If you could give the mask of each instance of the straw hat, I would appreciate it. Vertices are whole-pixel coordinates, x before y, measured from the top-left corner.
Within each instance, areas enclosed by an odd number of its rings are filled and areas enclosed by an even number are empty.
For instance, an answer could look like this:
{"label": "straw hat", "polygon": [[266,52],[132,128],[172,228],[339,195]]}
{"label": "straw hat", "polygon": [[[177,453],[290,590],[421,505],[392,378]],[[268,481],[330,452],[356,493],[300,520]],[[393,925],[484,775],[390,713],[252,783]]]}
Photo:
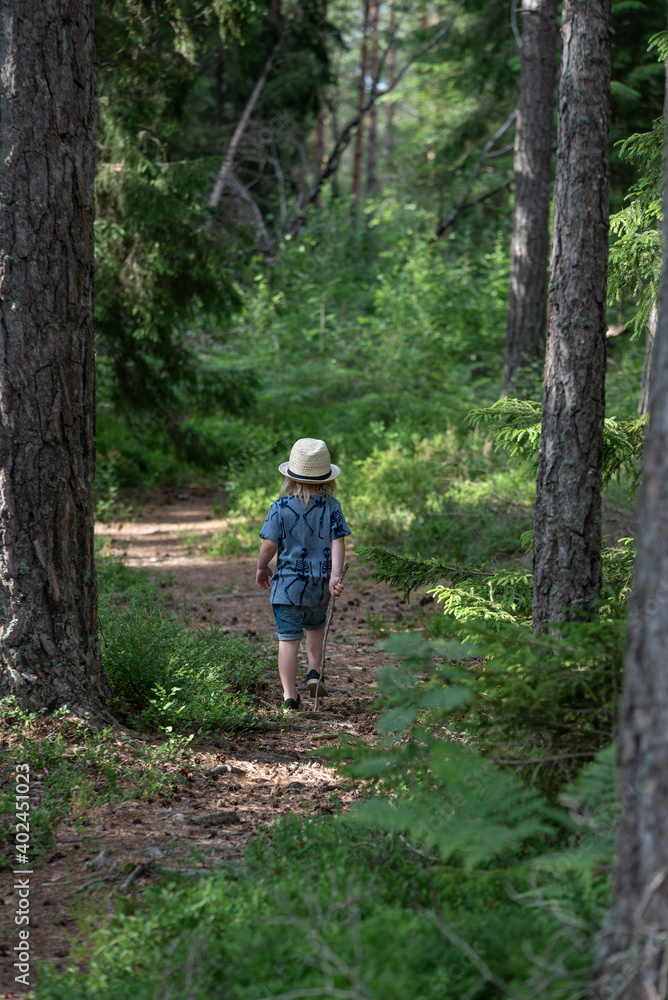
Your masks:
{"label": "straw hat", "polygon": [[296,441],[291,450],[289,462],[283,463],[278,467],[280,472],[294,481],[308,483],[320,483],[334,480],[340,473],[340,468],[331,463],[329,451],[324,441],[310,438],[303,438]]}

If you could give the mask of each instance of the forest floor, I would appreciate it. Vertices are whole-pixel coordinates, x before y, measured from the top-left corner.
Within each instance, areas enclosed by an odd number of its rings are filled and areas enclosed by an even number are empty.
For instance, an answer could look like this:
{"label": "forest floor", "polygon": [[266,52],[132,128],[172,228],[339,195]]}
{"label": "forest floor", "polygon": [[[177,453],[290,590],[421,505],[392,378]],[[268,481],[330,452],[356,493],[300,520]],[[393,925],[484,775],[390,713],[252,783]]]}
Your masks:
{"label": "forest floor", "polygon": [[[259,731],[240,735],[216,734],[163,767],[180,778],[172,795],[98,804],[56,827],[53,850],[33,868],[30,934],[33,972],[39,959],[59,966],[86,959],[85,938],[114,908],[115,894],[139,895],[162,871],[177,870],[186,876],[212,870],[227,860],[242,858],[247,841],[286,812],[309,814],[333,812],[337,802],[344,806],[356,795],[339,785],[336,774],[314,750],[335,743],[348,735],[372,737],[377,713],[370,707],[375,697],[375,672],[388,658],[374,647],[376,640],[367,622],[367,612],[382,617],[396,630],[412,613],[397,593],[368,579],[368,571],[356,561],[349,545],[349,568],[344,592],[337,604],[327,647],[326,679],[331,692],[315,712],[302,681],[302,714],[285,718],[280,709],[282,698],[277,668],[266,672],[257,708],[264,713]],[[270,653],[275,649],[275,627],[267,593],[255,588],[255,556],[209,558],[203,550],[227,525],[213,513],[214,497],[196,489],[161,495],[126,520],[96,526],[107,551],[115,551],[131,567],[146,568],[162,590],[172,612],[199,628],[215,624],[265,645]],[[0,925],[0,999],[26,995],[15,991],[13,960],[15,895],[14,876],[4,871],[0,877],[0,904],[5,915]],[[33,775],[32,791],[39,798],[39,775]]]}

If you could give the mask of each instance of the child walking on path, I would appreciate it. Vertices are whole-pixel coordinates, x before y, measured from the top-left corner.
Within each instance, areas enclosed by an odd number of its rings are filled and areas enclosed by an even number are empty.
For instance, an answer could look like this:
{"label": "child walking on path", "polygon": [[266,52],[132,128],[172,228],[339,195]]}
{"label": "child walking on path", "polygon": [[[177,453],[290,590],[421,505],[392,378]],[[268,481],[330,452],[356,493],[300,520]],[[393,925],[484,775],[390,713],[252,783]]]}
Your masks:
{"label": "child walking on path", "polygon": [[[271,588],[270,599],[275,616],[279,648],[278,665],[286,710],[300,710],[301,700],[296,688],[299,644],[306,630],[306,649],[308,661],[307,686],[311,695],[326,695],[324,685],[319,683],[321,659],[329,599],[339,597],[343,589],[340,579],[345,557],[345,536],[350,534],[338,500],[334,496],[336,478],[340,472],[339,467],[332,464],[326,444],[319,439],[301,438],[293,445],[289,461],[278,466],[284,477],[280,498],[272,504],[259,536],[263,539],[257,563],[256,584],[263,589]],[[269,564],[277,552],[278,556],[275,573],[270,572]]]}

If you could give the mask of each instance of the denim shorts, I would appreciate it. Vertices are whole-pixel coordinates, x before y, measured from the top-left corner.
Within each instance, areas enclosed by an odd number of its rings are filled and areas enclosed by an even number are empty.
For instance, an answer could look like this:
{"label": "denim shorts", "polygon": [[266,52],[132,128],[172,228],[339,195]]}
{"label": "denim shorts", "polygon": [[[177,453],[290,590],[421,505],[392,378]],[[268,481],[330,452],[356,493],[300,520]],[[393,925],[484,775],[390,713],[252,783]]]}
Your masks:
{"label": "denim shorts", "polygon": [[301,640],[304,636],[304,630],[317,630],[325,627],[329,596],[326,601],[316,606],[300,606],[280,604],[272,604],[273,611],[275,616],[278,640]]}

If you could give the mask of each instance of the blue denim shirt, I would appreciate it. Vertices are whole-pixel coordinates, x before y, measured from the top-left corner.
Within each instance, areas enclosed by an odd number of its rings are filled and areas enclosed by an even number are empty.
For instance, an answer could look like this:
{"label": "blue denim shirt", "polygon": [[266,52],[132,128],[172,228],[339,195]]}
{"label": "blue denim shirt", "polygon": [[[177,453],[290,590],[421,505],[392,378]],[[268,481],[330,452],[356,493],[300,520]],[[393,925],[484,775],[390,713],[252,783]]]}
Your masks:
{"label": "blue denim shirt", "polygon": [[337,499],[323,495],[312,496],[307,506],[296,496],[290,495],[279,498],[272,504],[259,536],[275,542],[278,546],[276,570],[272,577],[270,603],[303,606],[313,606],[323,603],[329,596],[328,582],[331,572],[331,541],[350,534]]}

